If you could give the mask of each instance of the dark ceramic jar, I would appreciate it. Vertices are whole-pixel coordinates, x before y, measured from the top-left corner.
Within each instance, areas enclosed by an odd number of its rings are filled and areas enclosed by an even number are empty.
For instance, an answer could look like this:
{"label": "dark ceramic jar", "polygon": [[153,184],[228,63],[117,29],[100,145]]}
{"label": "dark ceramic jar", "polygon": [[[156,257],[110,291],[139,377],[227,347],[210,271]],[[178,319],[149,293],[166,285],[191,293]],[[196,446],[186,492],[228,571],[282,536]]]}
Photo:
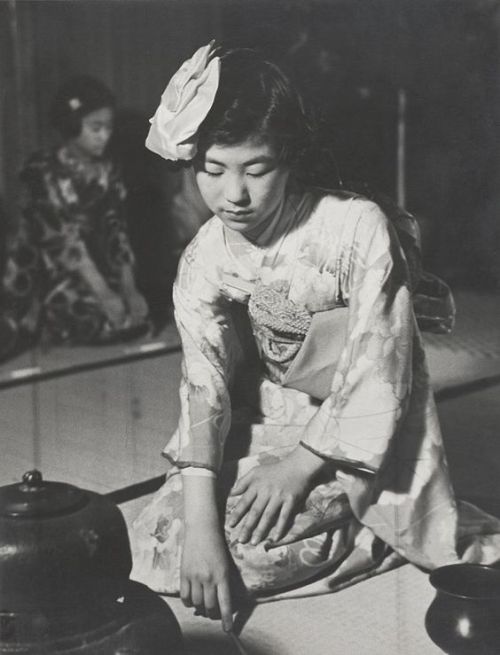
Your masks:
{"label": "dark ceramic jar", "polygon": [[448,655],[498,655],[500,651],[500,570],[492,567],[472,564],[457,564],[438,568],[431,573],[430,582],[436,590],[436,595],[427,612],[425,622],[427,631],[432,640]]}
{"label": "dark ceramic jar", "polygon": [[181,631],[174,614],[165,602],[148,588],[128,579],[131,568],[131,556],[126,525],[119,508],[104,496],[65,483],[44,481],[37,470],[24,475],[22,483],[0,487],[0,655],[180,655],[184,653]]}
{"label": "dark ceramic jar", "polygon": [[56,611],[63,607],[87,604],[93,600],[114,600],[122,594],[131,569],[131,558],[126,525],[120,510],[104,496],[60,482],[45,482],[37,470],[24,475],[22,483],[0,487],[0,608],[13,612],[22,612],[36,605]]}

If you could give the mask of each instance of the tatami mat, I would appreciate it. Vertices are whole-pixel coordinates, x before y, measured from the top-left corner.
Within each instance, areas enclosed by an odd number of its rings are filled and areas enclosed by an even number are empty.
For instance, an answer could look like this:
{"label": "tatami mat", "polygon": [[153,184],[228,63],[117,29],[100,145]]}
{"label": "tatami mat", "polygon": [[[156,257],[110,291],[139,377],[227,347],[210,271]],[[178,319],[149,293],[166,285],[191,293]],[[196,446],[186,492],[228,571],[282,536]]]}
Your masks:
{"label": "tatami mat", "polygon": [[455,294],[457,310],[455,329],[448,335],[424,334],[424,340],[433,388],[437,391],[456,385],[490,377],[500,375],[500,298],[498,294],[483,294],[462,291]]}
{"label": "tatami mat", "polygon": [[[424,626],[425,614],[434,594],[426,575],[408,565],[337,593],[298,600],[289,600],[257,605],[240,634],[241,643],[249,655],[437,655],[442,652],[427,636]],[[193,610],[185,608],[177,598],[165,598],[181,624],[187,648],[187,655],[239,655],[234,644],[221,630],[220,623],[193,616]]]}
{"label": "tatami mat", "polygon": [[164,460],[159,456],[167,438],[175,428],[179,411],[178,392],[180,369],[180,352],[166,356],[45,381],[36,385],[23,386],[4,390],[0,393],[0,436],[3,451],[0,460],[0,485],[18,481],[23,472],[34,467],[39,468],[47,479],[63,480],[103,493],[115,490],[159,475],[164,472]]}

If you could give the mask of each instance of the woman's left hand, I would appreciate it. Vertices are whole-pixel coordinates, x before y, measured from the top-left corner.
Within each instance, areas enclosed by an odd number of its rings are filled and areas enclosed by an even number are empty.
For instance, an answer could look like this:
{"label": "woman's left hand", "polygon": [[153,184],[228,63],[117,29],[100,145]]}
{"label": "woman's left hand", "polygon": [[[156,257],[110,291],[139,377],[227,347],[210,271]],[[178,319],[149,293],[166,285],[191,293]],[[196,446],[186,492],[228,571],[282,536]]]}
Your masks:
{"label": "woman's left hand", "polygon": [[230,494],[232,496],[241,496],[230,516],[229,526],[234,527],[240,522],[239,542],[244,543],[250,541],[255,546],[271,532],[272,540],[277,541],[284,536],[293,513],[303,501],[310,489],[313,478],[325,464],[325,461],[299,444],[294,451],[277,463],[258,465],[237,481]]}

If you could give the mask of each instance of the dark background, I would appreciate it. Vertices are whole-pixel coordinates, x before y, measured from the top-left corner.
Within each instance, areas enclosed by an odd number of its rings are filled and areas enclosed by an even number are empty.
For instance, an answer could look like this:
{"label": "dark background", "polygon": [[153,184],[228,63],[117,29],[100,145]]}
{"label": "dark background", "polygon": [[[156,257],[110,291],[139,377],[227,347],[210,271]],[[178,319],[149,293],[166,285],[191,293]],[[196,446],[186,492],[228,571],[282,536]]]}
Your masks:
{"label": "dark background", "polygon": [[393,196],[397,195],[398,93],[406,96],[405,204],[419,219],[423,230],[425,265],[454,284],[482,287],[500,284],[499,222],[499,77],[500,9],[496,0],[333,0],[327,1],[197,0],[0,0],[0,69],[3,81],[0,99],[0,193],[4,210],[3,231],[15,224],[16,185],[19,168],[28,154],[54,141],[47,123],[47,109],[58,85],[71,74],[83,72],[99,77],[115,91],[120,109],[114,148],[121,159],[131,194],[131,236],[138,258],[142,286],[159,288],[169,284],[175,265],[170,254],[175,248],[168,213],[168,194],[176,179],[161,160],[142,147],[150,118],[169,77],[194,50],[214,38],[238,45],[257,46],[287,67],[323,118],[324,140],[334,150],[342,178],[363,180]]}

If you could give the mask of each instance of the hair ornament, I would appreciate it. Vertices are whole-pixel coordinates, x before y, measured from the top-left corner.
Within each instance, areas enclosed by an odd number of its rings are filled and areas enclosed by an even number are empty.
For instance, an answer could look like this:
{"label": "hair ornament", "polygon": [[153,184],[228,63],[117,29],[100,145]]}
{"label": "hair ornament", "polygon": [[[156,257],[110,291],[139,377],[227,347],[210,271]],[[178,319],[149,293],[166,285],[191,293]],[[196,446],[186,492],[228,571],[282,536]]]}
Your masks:
{"label": "hair ornament", "polygon": [[198,49],[191,58],[185,61],[171,79],[161,97],[161,102],[154,115],[150,120],[151,126],[145,144],[148,149],[166,159],[176,161],[180,160],[189,161],[197,154],[197,133],[200,125],[206,117],[214,102],[219,83],[220,67],[220,58],[215,55],[214,40],[207,45]]}
{"label": "hair ornament", "polygon": [[76,97],[75,97],[68,99],[68,103],[70,107],[73,111],[76,111],[82,107],[82,103],[80,99]]}

